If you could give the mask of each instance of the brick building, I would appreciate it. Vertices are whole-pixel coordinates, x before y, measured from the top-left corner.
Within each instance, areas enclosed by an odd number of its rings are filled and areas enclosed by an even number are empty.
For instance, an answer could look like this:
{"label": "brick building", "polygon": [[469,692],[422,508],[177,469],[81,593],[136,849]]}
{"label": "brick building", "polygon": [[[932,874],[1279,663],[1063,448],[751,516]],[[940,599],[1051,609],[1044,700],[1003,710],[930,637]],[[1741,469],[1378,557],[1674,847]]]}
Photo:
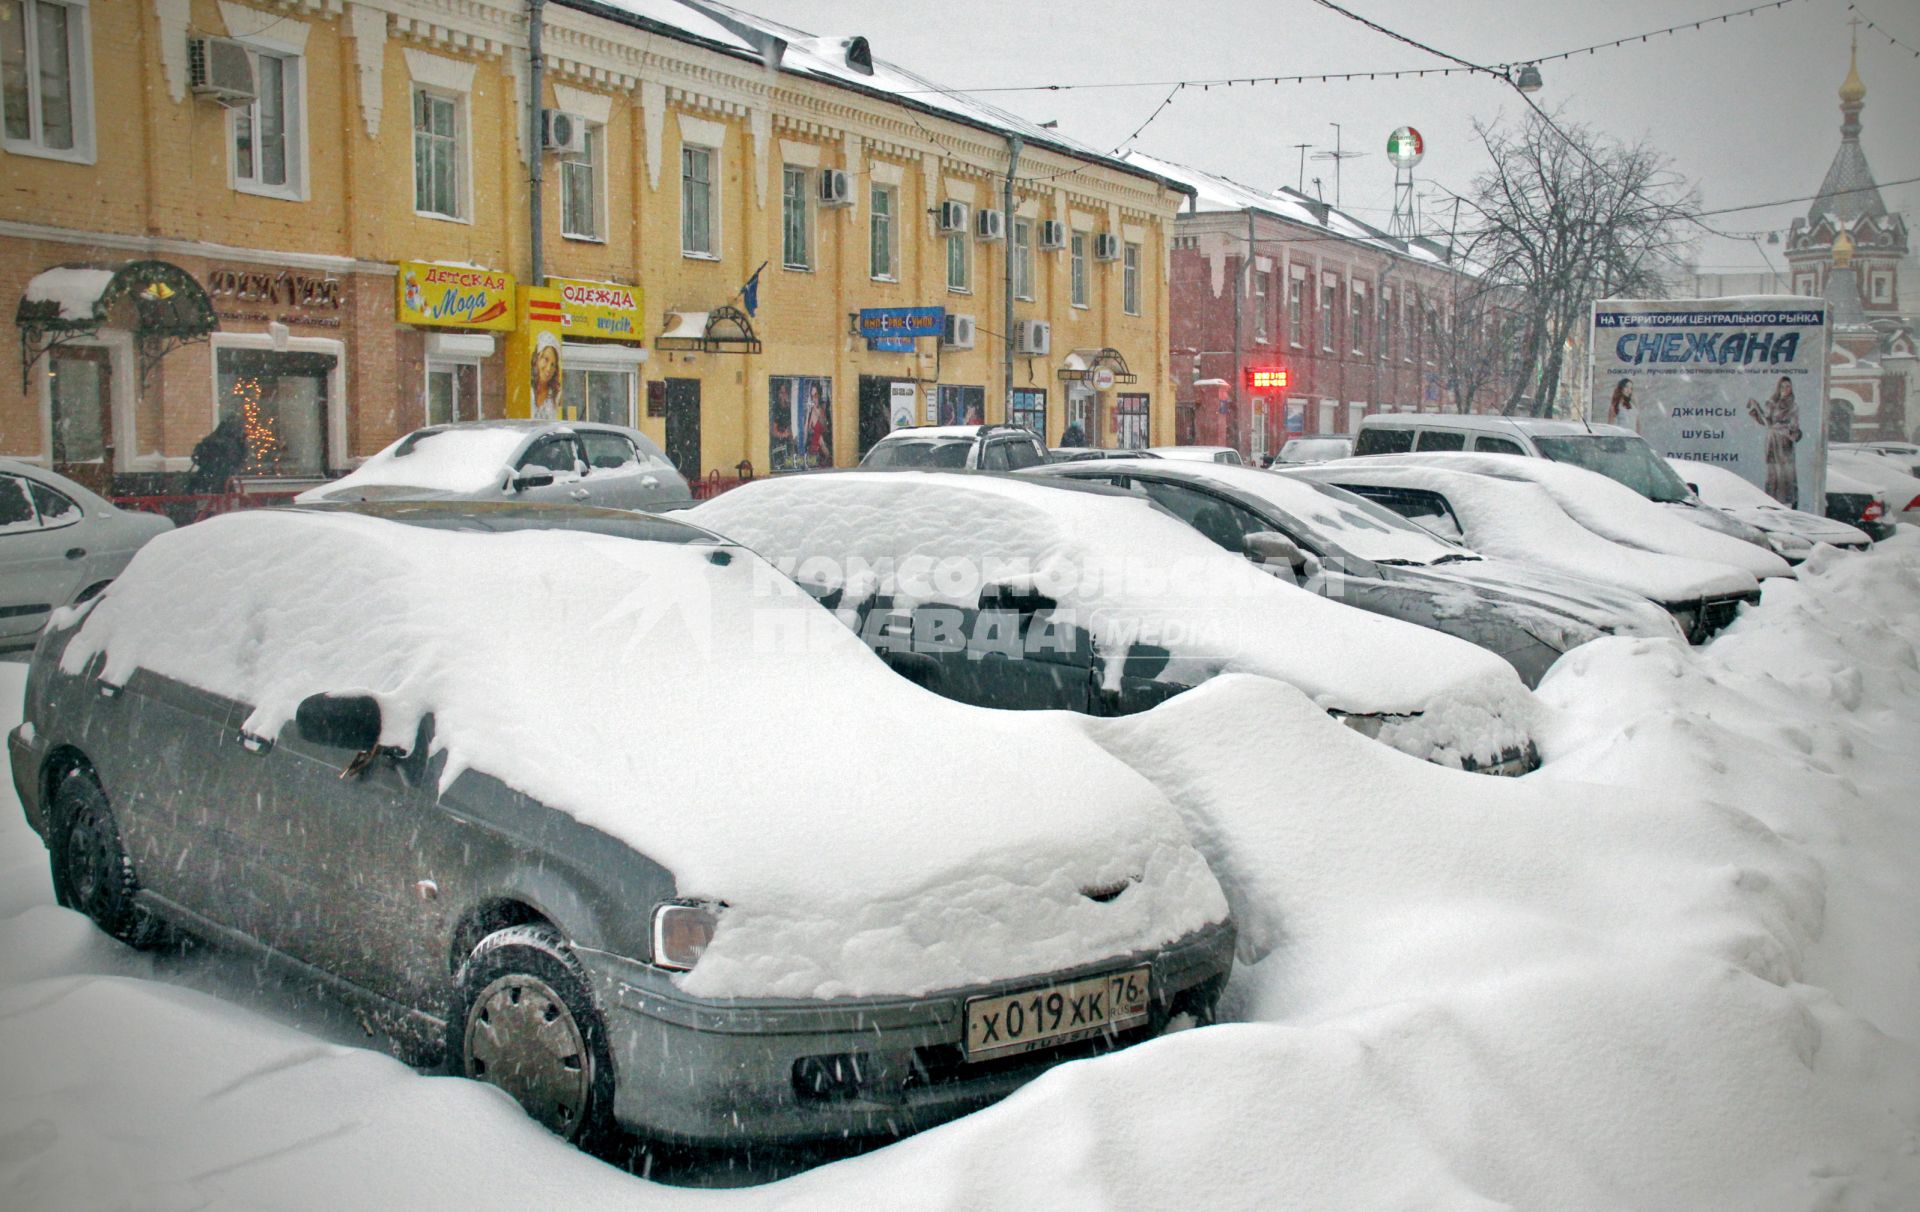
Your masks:
{"label": "brick building", "polygon": [[[246,427],[249,472],[296,482],[342,471],[422,422],[544,412],[637,424],[690,473],[852,463],[909,400],[919,416],[1024,420],[1054,440],[1075,419],[1108,444],[1170,440],[1173,428],[1166,332],[1166,255],[1182,187],[876,59],[863,38],[817,38],[720,5],[676,0],[552,0],[543,8],[540,107],[566,116],[534,142],[525,0],[8,0],[0,6],[7,78],[0,94],[0,312],[15,328],[0,345],[0,450],[122,493],[181,480],[197,441],[229,416]],[[851,329],[863,309],[918,309],[969,320],[940,336],[872,343]],[[558,390],[535,395],[530,367],[539,331],[553,337],[564,372]],[[1002,321],[1008,268],[1021,347],[1011,399],[1004,385]],[[534,265],[529,177],[537,156],[543,170],[540,267]],[[1012,223],[990,220],[1017,148]]]}
{"label": "brick building", "polygon": [[[1290,188],[1264,193],[1225,178],[1134,153],[1129,161],[1193,188],[1193,202],[1176,220],[1172,258],[1170,335],[1180,441],[1236,447],[1253,459],[1275,451],[1289,436],[1353,434],[1362,415],[1381,411],[1486,411],[1506,402],[1496,345],[1501,318],[1439,244],[1427,239],[1401,240]],[[1285,369],[1286,387],[1249,388],[1249,371]]]}

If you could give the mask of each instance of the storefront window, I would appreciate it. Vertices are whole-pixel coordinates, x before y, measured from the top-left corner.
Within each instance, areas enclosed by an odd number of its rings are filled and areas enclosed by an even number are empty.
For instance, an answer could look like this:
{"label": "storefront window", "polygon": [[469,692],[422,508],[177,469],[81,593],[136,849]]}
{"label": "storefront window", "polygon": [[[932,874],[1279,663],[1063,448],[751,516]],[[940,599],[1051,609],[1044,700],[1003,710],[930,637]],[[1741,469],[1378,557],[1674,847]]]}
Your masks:
{"label": "storefront window", "polygon": [[480,419],[481,368],[477,362],[429,360],[426,373],[426,424],[434,425],[476,420]]}
{"label": "storefront window", "polygon": [[943,425],[984,425],[984,410],[985,392],[983,387],[951,385],[939,385],[937,395],[937,421]]}
{"label": "storefront window", "polygon": [[244,441],[244,475],[321,476],[327,471],[326,437],[330,378],[338,359],[328,354],[228,348],[217,350],[217,377],[221,420],[239,425]]}
{"label": "storefront window", "polygon": [[1046,438],[1046,391],[1037,389],[1016,389],[1012,395],[1010,422],[1026,427],[1044,442]]}
{"label": "storefront window", "polygon": [[562,418],[631,427],[634,423],[633,410],[637,375],[629,369],[584,367],[568,360],[563,380]]}
{"label": "storefront window", "polygon": [[774,472],[832,467],[834,463],[832,423],[832,379],[823,377],[799,376],[770,376],[769,381],[769,463]]}
{"label": "storefront window", "polygon": [[1116,446],[1125,449],[1144,449],[1150,444],[1149,397],[1144,393],[1123,393],[1118,396],[1115,416],[1116,424]]}

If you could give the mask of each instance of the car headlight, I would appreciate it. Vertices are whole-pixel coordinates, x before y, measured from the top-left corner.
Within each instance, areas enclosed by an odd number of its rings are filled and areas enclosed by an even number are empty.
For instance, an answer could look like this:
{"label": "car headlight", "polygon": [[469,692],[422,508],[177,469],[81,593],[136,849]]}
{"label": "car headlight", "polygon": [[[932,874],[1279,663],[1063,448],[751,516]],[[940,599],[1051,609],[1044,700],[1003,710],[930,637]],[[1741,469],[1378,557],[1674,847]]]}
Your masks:
{"label": "car headlight", "polygon": [[706,903],[673,901],[656,904],[652,918],[652,964],[662,968],[685,971],[692,969],[714,936],[718,918],[718,906]]}
{"label": "car headlight", "polygon": [[1698,611],[1692,608],[1675,609],[1671,612],[1676,622],[1690,642],[1693,637],[1698,621]]}

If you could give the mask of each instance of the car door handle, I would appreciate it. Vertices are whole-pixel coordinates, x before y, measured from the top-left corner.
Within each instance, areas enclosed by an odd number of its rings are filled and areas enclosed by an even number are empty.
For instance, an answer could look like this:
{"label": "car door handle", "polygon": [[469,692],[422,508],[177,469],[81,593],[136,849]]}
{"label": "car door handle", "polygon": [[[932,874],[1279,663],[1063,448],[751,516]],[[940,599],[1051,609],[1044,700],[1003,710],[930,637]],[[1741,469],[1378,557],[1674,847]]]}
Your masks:
{"label": "car door handle", "polygon": [[583,500],[588,498],[591,494],[589,490],[584,488],[575,488],[569,492],[569,496],[575,500]]}
{"label": "car door handle", "polygon": [[259,754],[267,752],[272,746],[272,740],[249,732],[241,732],[238,737],[242,748],[251,753]]}
{"label": "car door handle", "polygon": [[651,488],[657,487],[659,482],[657,477],[652,475],[646,475],[642,477],[641,483],[644,487]]}
{"label": "car door handle", "polygon": [[87,553],[85,549],[80,547],[74,547],[69,549],[65,553],[65,558],[69,560],[78,560],[84,558]]}

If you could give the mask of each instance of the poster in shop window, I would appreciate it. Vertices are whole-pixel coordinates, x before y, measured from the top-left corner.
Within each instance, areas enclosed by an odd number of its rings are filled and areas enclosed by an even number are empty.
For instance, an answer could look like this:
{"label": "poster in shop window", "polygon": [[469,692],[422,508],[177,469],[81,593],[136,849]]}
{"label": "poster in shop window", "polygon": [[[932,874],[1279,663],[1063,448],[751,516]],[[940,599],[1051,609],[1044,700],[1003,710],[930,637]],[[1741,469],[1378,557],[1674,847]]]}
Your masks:
{"label": "poster in shop window", "polygon": [[771,376],[769,381],[769,464],[773,472],[795,471],[834,466],[832,431],[832,380],[825,377],[795,376]]}
{"label": "poster in shop window", "polygon": [[1752,296],[1696,300],[1605,300],[1595,303],[1592,334],[1592,382],[1588,419],[1634,429],[1661,455],[1713,464],[1734,472],[1783,504],[1818,514],[1824,514],[1829,317],[1825,301],[1797,296]]}
{"label": "poster in shop window", "polygon": [[916,424],[918,408],[917,386],[911,382],[894,381],[889,386],[889,430],[910,427]]}

